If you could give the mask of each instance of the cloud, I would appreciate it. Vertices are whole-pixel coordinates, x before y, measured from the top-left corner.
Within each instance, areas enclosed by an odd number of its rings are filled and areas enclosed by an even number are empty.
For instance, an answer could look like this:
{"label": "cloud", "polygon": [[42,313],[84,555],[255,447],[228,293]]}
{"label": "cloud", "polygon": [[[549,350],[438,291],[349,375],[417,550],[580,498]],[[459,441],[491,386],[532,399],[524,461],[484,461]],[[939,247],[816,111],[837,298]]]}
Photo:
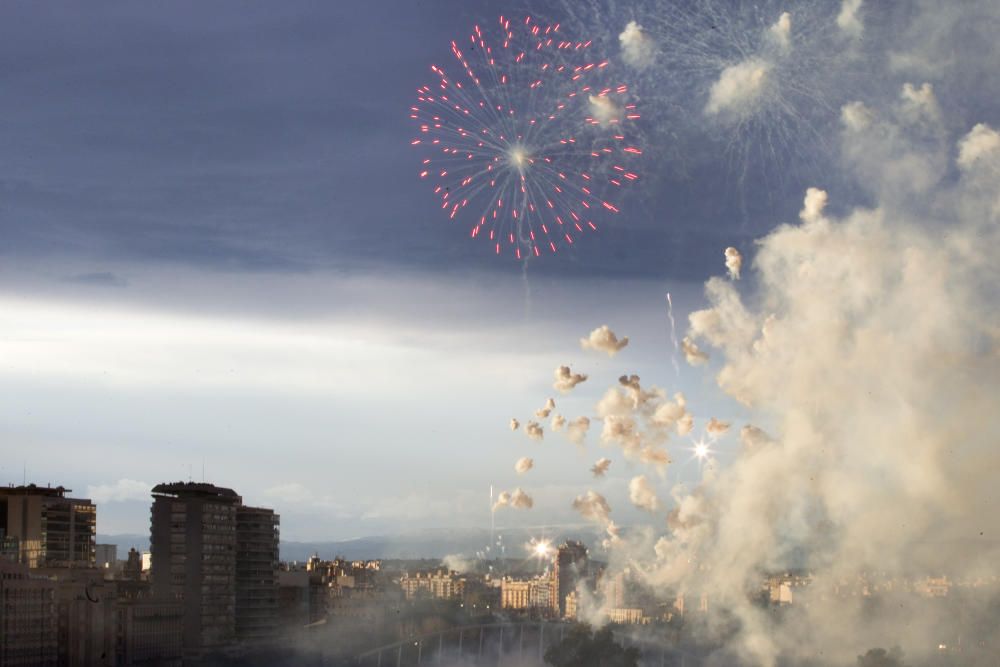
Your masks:
{"label": "cloud", "polygon": [[620,351],[628,345],[629,341],[628,337],[623,337],[619,340],[615,333],[609,329],[608,325],[602,325],[591,332],[588,338],[584,338],[580,339],[581,347],[586,350],[591,350],[605,352],[609,357],[613,357]]}
{"label": "cloud", "polygon": [[630,479],[629,488],[629,496],[630,500],[635,506],[650,512],[658,511],[660,505],[655,493],[651,485],[645,475],[639,475]]}
{"label": "cloud", "polygon": [[628,23],[623,31],[619,36],[622,58],[625,63],[637,69],[644,69],[648,67],[655,61],[656,51],[654,42],[643,30],[642,26],[633,20]]}
{"label": "cloud", "polygon": [[555,380],[552,387],[564,394],[571,391],[576,385],[586,381],[589,377],[585,374],[577,373],[573,373],[569,366],[560,366],[555,369],[554,374]]}
{"label": "cloud", "polygon": [[520,475],[525,473],[532,469],[534,464],[533,459],[528,457],[522,457],[516,461],[514,468],[516,472]]}
{"label": "cloud", "polygon": [[554,431],[558,431],[562,429],[566,423],[566,419],[562,415],[558,414],[554,414],[551,419],[550,424],[550,428]]}
{"label": "cloud", "polygon": [[151,501],[151,485],[145,482],[124,478],[112,483],[93,486],[88,486],[86,491],[87,497],[95,503],[105,503],[135,501]]}
{"label": "cloud", "polygon": [[515,418],[511,418],[509,424],[509,426],[510,430],[515,431],[520,427],[520,422]]}
{"label": "cloud", "polygon": [[763,93],[767,84],[771,66],[768,62],[757,58],[753,58],[725,68],[711,88],[705,110],[707,115],[732,115],[739,116],[746,112]]}
{"label": "cloud", "polygon": [[604,496],[589,489],[585,494],[576,497],[572,503],[572,508],[579,513],[586,519],[594,521],[605,525],[609,520],[611,509]]}
{"label": "cloud", "polygon": [[753,425],[747,424],[740,429],[740,437],[741,443],[745,451],[750,452],[758,450],[765,445],[772,441],[771,437],[763,430]]}
{"label": "cloud", "polygon": [[739,280],[742,263],[742,256],[736,248],[732,247],[727,247],[724,252],[725,258],[725,265],[728,271],[730,279],[735,280]]}
{"label": "cloud", "polygon": [[537,440],[543,439],[544,435],[543,429],[537,422],[529,421],[525,426],[525,433],[530,439]]}
{"label": "cloud", "polygon": [[612,462],[610,458],[599,458],[590,469],[594,477],[600,477],[604,476]]}
{"label": "cloud", "polygon": [[837,26],[847,35],[853,38],[857,38],[861,36],[864,26],[858,14],[864,0],[842,0],[841,9],[836,19]]}
{"label": "cloud", "polygon": [[566,429],[566,434],[570,441],[576,444],[582,444],[590,428],[591,423],[589,418],[585,416],[581,416],[576,419],[569,422]]}

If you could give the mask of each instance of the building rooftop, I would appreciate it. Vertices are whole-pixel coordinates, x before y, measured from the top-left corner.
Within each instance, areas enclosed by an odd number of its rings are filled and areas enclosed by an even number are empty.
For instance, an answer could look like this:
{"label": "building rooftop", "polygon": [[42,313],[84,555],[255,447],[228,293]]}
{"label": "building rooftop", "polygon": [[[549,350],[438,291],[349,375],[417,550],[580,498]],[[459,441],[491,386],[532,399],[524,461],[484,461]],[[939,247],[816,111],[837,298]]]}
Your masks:
{"label": "building rooftop", "polygon": [[55,487],[47,486],[44,487],[33,484],[14,486],[0,487],[0,496],[12,496],[39,495],[53,497],[64,497],[73,490],[60,486]]}
{"label": "building rooftop", "polygon": [[173,482],[158,484],[152,488],[152,495],[177,496],[212,496],[239,502],[241,498],[234,490],[202,482]]}

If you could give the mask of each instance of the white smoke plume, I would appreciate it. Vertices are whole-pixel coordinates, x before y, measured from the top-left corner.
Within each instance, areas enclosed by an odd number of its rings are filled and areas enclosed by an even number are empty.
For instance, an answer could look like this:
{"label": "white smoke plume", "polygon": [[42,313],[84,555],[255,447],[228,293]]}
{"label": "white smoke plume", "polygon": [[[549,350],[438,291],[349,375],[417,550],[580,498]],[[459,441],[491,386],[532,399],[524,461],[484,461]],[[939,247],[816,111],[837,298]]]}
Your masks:
{"label": "white smoke plume", "polygon": [[628,23],[623,31],[619,36],[622,58],[625,63],[637,69],[643,70],[654,63],[656,55],[656,49],[654,41],[643,30],[642,26],[633,20]]}
{"label": "white smoke plume", "polygon": [[493,507],[494,511],[503,507],[509,507],[513,509],[532,509],[534,500],[519,487],[510,492],[504,491],[499,493]]}
{"label": "white smoke plume", "polygon": [[540,409],[535,412],[535,416],[540,419],[548,418],[550,414],[555,407],[555,403],[553,399],[549,398],[546,402],[544,407]]}
{"label": "white smoke plume", "polygon": [[532,469],[534,464],[533,459],[529,457],[522,457],[517,460],[514,467],[516,472],[520,475],[525,473]]}
{"label": "white smoke plume", "polygon": [[590,111],[595,122],[601,125],[606,125],[619,122],[622,118],[624,114],[624,109],[615,103],[612,99],[605,95],[589,95]]}
{"label": "white smoke plume", "polygon": [[558,366],[554,372],[554,379],[553,388],[565,394],[571,391],[577,385],[588,380],[588,375],[579,373],[573,373],[570,367],[566,366]]}
{"label": "white smoke plume", "polygon": [[706,426],[705,429],[709,436],[713,438],[718,438],[725,434],[730,429],[730,424],[719,420],[713,417],[709,421]]}
{"label": "white smoke plume", "polygon": [[511,418],[509,424],[509,426],[510,430],[515,431],[520,427],[520,422],[515,418]]}
{"label": "white smoke plume", "polygon": [[[891,179],[865,184],[893,188],[877,209],[859,209],[839,219],[824,213],[826,194],[816,188],[807,195],[800,226],[780,226],[757,244],[755,307],[746,305],[731,284],[713,278],[705,288],[712,307],[691,318],[691,334],[717,350],[723,365],[716,378],[720,387],[773,425],[773,437],[753,425],[742,428],[743,452],[730,467],[714,466],[700,490],[681,496],[670,516],[670,533],[656,543],[656,560],[646,564],[650,582],[661,588],[700,590],[735,617],[737,631],[728,645],[750,664],[769,666],[818,654],[841,665],[890,636],[908,646],[924,646],[926,624],[894,614],[871,618],[836,590],[863,574],[879,571],[898,578],[910,572],[989,572],[998,548],[982,539],[954,541],[959,536],[994,534],[1000,527],[995,505],[995,444],[1000,435],[1000,415],[990,406],[1000,389],[1000,314],[992,285],[1000,284],[994,250],[1000,241],[994,204],[1000,183],[976,178],[992,166],[993,141],[989,127],[975,127],[954,146],[961,171],[957,182],[946,181],[935,160],[939,148],[929,141],[907,142],[908,131],[933,139],[940,135],[929,90],[913,87],[895,120],[879,120],[885,143],[872,142],[848,129],[845,142],[861,142],[854,156],[878,165],[888,158],[921,165],[922,176],[903,185]],[[808,567],[812,582],[777,630],[767,612],[749,600],[745,592],[759,585],[761,572],[782,572],[795,567]],[[929,204],[914,206],[894,189],[903,186]],[[810,640],[806,647],[797,640],[808,628]],[[941,219],[948,219],[948,235],[940,234]]]}
{"label": "white smoke plume", "polygon": [[582,416],[569,422],[566,429],[566,434],[570,441],[579,445],[583,443],[590,428],[590,420],[587,416]]}
{"label": "white smoke plume", "polygon": [[701,350],[699,346],[689,337],[685,336],[681,341],[681,349],[689,365],[696,366],[706,363],[709,359],[709,355]]}
{"label": "white smoke plume", "polygon": [[658,510],[660,506],[659,501],[651,485],[645,475],[639,475],[630,479],[629,488],[629,493],[630,501],[637,507],[653,513]]}
{"label": "white smoke plume", "polygon": [[471,560],[464,556],[459,554],[449,554],[442,558],[442,565],[449,570],[462,574],[470,573],[475,571],[475,563]]}
{"label": "white smoke plume", "polygon": [[788,12],[783,12],[778,19],[769,29],[769,36],[773,42],[783,52],[787,52],[791,47],[791,27],[792,29],[791,14]]}
{"label": "white smoke plume", "polygon": [[760,58],[753,58],[725,68],[711,88],[705,111],[706,115],[729,115],[737,117],[752,110],[753,104],[763,93],[767,84],[771,65]]}
{"label": "white smoke plume", "polygon": [[858,15],[864,0],[842,0],[841,10],[836,19],[837,26],[847,35],[855,39],[861,36],[864,27],[862,22]]}
{"label": "white smoke plume", "polygon": [[606,325],[602,325],[591,332],[587,338],[580,339],[580,344],[583,349],[604,352],[610,357],[614,357],[621,350],[628,345],[629,340],[627,336],[623,337],[620,340],[613,331]]}
{"label": "white smoke plume", "polygon": [[590,469],[594,477],[600,477],[604,476],[612,462],[610,458],[599,458]]}
{"label": "white smoke plume", "polygon": [[725,258],[725,265],[728,271],[730,279],[739,281],[742,264],[742,255],[735,247],[727,247],[724,252]]}
{"label": "white smoke plume", "polygon": [[566,419],[562,415],[558,414],[554,414],[550,422],[550,428],[554,431],[559,431],[564,427],[566,423]]}
{"label": "white smoke plume", "polygon": [[578,512],[586,519],[597,522],[603,525],[608,523],[610,515],[611,509],[604,496],[589,489],[585,494],[576,497],[572,504],[572,508]]}
{"label": "white smoke plume", "polygon": [[542,427],[537,422],[529,421],[525,426],[525,433],[530,439],[537,440],[542,440],[544,437],[544,432]]}

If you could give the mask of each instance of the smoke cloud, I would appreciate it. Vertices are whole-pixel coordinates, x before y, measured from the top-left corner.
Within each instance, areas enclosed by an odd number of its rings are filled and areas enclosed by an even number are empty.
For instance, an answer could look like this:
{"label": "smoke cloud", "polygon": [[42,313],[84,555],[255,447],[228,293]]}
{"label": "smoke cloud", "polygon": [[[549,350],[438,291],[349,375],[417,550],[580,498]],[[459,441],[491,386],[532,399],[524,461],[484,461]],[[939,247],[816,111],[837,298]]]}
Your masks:
{"label": "smoke cloud", "polygon": [[608,523],[610,515],[611,509],[604,496],[589,489],[585,494],[576,497],[572,504],[572,508],[578,512],[586,519],[597,522],[603,525]]}
{"label": "smoke cloud", "polygon": [[782,52],[788,51],[791,47],[791,14],[788,12],[783,12],[775,23],[769,29],[769,36]]}
{"label": "smoke cloud", "polygon": [[588,337],[580,340],[581,347],[586,350],[593,350],[607,353],[609,357],[613,357],[621,350],[628,345],[629,340],[627,336],[623,337],[619,340],[615,333],[609,329],[608,325],[602,325],[590,333]]}
{"label": "smoke cloud", "polygon": [[609,458],[604,458],[602,457],[596,461],[594,465],[591,467],[591,471],[594,477],[601,477],[605,475],[612,462]]}
{"label": "smoke cloud", "polygon": [[535,412],[535,416],[540,419],[548,418],[550,414],[555,407],[555,403],[553,399],[549,398],[546,402],[545,406]]}
{"label": "smoke cloud", "polygon": [[517,488],[511,492],[505,491],[500,492],[493,507],[493,511],[505,507],[509,507],[513,509],[531,509],[533,506],[533,499],[521,489]]}
{"label": "smoke cloud", "polygon": [[622,58],[625,63],[637,69],[645,69],[654,63],[656,54],[656,48],[653,41],[643,30],[642,26],[631,20],[619,36]]}
{"label": "smoke cloud", "polygon": [[522,457],[516,461],[514,468],[518,475],[523,474],[527,472],[533,468],[534,463],[532,458],[526,457]]}
{"label": "smoke cloud", "polygon": [[577,385],[588,380],[588,375],[579,373],[573,373],[569,366],[560,366],[555,369],[554,374],[555,379],[553,385],[554,388],[564,394],[569,393]]}
{"label": "smoke cloud", "polygon": [[725,258],[725,265],[728,271],[730,279],[739,281],[742,264],[742,256],[736,248],[732,247],[727,247],[724,252]]}
{"label": "smoke cloud", "polygon": [[847,35],[853,38],[857,38],[861,36],[863,29],[863,24],[858,14],[864,0],[843,0],[840,12],[836,19],[837,26]]}
{"label": "smoke cloud", "polygon": [[562,415],[554,414],[550,422],[550,428],[554,431],[558,431],[562,429],[566,423],[566,419]]}
{"label": "smoke cloud", "polygon": [[711,88],[705,110],[706,115],[731,115],[737,117],[751,108],[753,103],[761,96],[767,84],[771,64],[755,57],[745,61],[725,68]]}
{"label": "smoke cloud", "polygon": [[696,366],[706,363],[709,359],[709,355],[701,350],[697,344],[689,337],[685,336],[681,341],[681,349],[689,365]]}
{"label": "smoke cloud", "polygon": [[722,437],[730,428],[730,424],[726,422],[722,422],[714,417],[710,419],[705,428],[708,435],[714,438]]}
{"label": "smoke cloud", "polygon": [[543,428],[537,422],[529,421],[525,426],[525,434],[530,438],[534,440],[540,440],[544,438]]}
{"label": "smoke cloud", "polygon": [[520,427],[520,422],[515,418],[511,418],[509,424],[509,426],[510,430],[515,431]]}
{"label": "smoke cloud", "polygon": [[659,509],[659,501],[651,485],[645,475],[638,475],[630,480],[629,487],[629,494],[630,500],[635,506],[650,512],[653,512]]}
{"label": "smoke cloud", "polygon": [[569,422],[567,427],[566,434],[570,441],[578,445],[583,443],[590,428],[591,423],[589,418],[585,416],[581,416],[576,419]]}

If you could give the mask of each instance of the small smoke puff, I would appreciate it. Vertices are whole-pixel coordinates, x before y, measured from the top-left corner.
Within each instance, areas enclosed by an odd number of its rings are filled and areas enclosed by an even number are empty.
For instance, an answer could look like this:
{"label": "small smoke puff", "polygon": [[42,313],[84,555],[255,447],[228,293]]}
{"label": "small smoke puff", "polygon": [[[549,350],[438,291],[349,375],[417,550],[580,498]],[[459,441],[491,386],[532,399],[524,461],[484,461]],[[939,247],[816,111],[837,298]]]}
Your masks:
{"label": "small smoke puff", "polygon": [[836,19],[837,26],[846,34],[851,37],[856,38],[860,36],[863,30],[863,24],[857,15],[864,0],[843,0],[840,11]]}
{"label": "small smoke puff", "polygon": [[651,422],[658,427],[669,428],[674,426],[688,414],[686,407],[686,399],[683,393],[678,392],[674,397],[674,401],[668,401],[659,405],[651,417]]}
{"label": "small smoke puff", "polygon": [[572,503],[572,508],[578,512],[586,519],[604,523],[608,522],[611,509],[606,500],[602,495],[590,490],[584,494],[576,497]]}
{"label": "small smoke puff", "polygon": [[512,431],[516,431],[520,426],[520,422],[515,418],[511,418],[510,423],[509,421],[509,426]]}
{"label": "small smoke puff", "polygon": [[681,348],[686,360],[690,365],[695,366],[702,365],[708,361],[709,355],[701,350],[693,340],[689,337],[684,337],[681,343]]}
{"label": "small smoke puff", "polygon": [[588,337],[580,339],[580,344],[583,349],[588,349],[607,353],[609,357],[613,357],[621,350],[628,345],[630,339],[626,336],[619,339],[613,331],[606,325],[602,325],[591,332]]}
{"label": "small smoke puff", "polygon": [[671,463],[668,453],[662,448],[651,446],[646,446],[639,450],[639,460],[644,464],[654,466],[662,472],[665,467]]}
{"label": "small smoke puff", "polygon": [[604,418],[601,439],[605,444],[618,444],[625,450],[634,450],[642,445],[642,434],[637,427],[635,420],[629,417],[610,415]]}
{"label": "small smoke puff", "polygon": [[919,88],[909,83],[905,83],[901,90],[901,114],[910,122],[914,124],[940,121],[941,113],[932,84],[924,82]]}
{"label": "small smoke puff", "polygon": [[725,256],[725,265],[728,271],[730,279],[735,280],[739,280],[742,263],[742,255],[735,247],[727,247],[724,252]]}
{"label": "small smoke puff", "polygon": [[633,374],[631,375],[621,375],[618,380],[619,384],[636,392],[641,391],[640,378],[638,375]]}
{"label": "small smoke puff", "polygon": [[633,478],[629,484],[629,494],[630,500],[635,506],[650,512],[656,511],[659,507],[659,502],[652,487],[647,479],[644,475],[640,475]]}
{"label": "small smoke puff", "polygon": [[726,422],[723,422],[713,417],[709,421],[706,426],[706,431],[712,438],[717,438],[725,434],[730,429],[730,424]]}
{"label": "small smoke puff", "polygon": [[677,434],[681,436],[689,434],[693,429],[694,424],[692,415],[688,413],[678,420],[676,426]]}
{"label": "small smoke puff", "polygon": [[608,97],[604,95],[589,95],[590,110],[594,120],[603,125],[620,121],[623,115],[623,109]]}
{"label": "small smoke puff", "polygon": [[727,67],[722,71],[719,78],[710,89],[709,99],[704,112],[709,115],[717,115],[733,111],[738,117],[742,108],[748,106],[760,96],[766,84],[771,65],[759,59],[752,59]]}
{"label": "small smoke puff", "polygon": [[504,507],[510,507],[514,509],[529,509],[533,507],[533,499],[521,489],[517,488],[512,492],[502,491],[498,496],[493,508],[495,510]]}
{"label": "small smoke puff", "polygon": [[535,412],[536,417],[540,419],[548,418],[555,406],[555,401],[550,397],[546,402],[545,406]]}
{"label": "small smoke puff", "polygon": [[553,385],[554,388],[564,394],[570,392],[576,385],[586,381],[588,377],[586,374],[577,373],[573,373],[569,366],[560,366],[555,369],[554,374],[555,379]]}
{"label": "small smoke puff", "polygon": [[1000,134],[987,124],[979,123],[959,142],[959,153],[956,161],[958,166],[964,170],[968,171],[976,165],[1000,160]]}
{"label": "small smoke puff", "polygon": [[594,477],[601,477],[605,475],[612,462],[609,458],[599,458],[590,469]]}
{"label": "small smoke puff", "polygon": [[870,109],[860,101],[856,101],[845,104],[841,109],[841,121],[847,130],[854,132],[860,132],[865,130],[870,127],[874,119],[874,115]]}
{"label": "small smoke puff", "polygon": [[789,12],[783,12],[775,23],[769,29],[769,34],[771,38],[779,47],[782,51],[786,51],[790,49],[791,16]]}
{"label": "small smoke puff", "polygon": [[654,63],[656,50],[653,41],[644,31],[641,25],[631,20],[626,26],[623,32],[619,35],[622,57],[625,63],[638,69],[643,69]]}
{"label": "small smoke puff", "polygon": [[769,435],[760,428],[753,425],[747,424],[741,428],[740,435],[741,443],[746,451],[754,451],[759,449],[768,443],[772,441]]}
{"label": "small smoke puff", "polygon": [[615,545],[621,541],[620,535],[621,531],[620,527],[615,524],[614,522],[609,520],[606,528],[606,532],[608,536],[605,540],[602,541],[602,546],[606,549]]}
{"label": "small smoke puff", "polygon": [[550,426],[553,431],[557,431],[561,430],[566,423],[566,419],[562,415],[556,414],[552,416]]}
{"label": "small smoke puff", "polygon": [[543,428],[538,423],[530,420],[525,427],[525,432],[528,437],[534,440],[541,440],[544,436]]}
{"label": "small smoke puff", "polygon": [[587,416],[582,416],[568,423],[566,434],[568,438],[575,444],[582,444],[590,428],[590,420]]}
{"label": "small smoke puff", "polygon": [[819,188],[811,187],[806,190],[803,208],[799,214],[802,221],[806,223],[813,223],[823,219],[823,211],[826,206],[828,197],[827,192]]}
{"label": "small smoke puff", "polygon": [[523,474],[527,472],[533,468],[533,459],[528,457],[522,457],[516,461],[514,468],[517,474]]}

